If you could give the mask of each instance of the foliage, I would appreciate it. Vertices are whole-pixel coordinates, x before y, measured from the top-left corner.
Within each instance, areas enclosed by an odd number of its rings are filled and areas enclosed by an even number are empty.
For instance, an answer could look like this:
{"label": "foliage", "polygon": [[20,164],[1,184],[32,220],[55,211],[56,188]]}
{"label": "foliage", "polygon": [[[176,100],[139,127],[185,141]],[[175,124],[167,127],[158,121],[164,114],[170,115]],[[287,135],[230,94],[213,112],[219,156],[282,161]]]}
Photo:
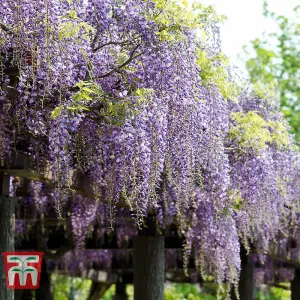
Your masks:
{"label": "foliage", "polygon": [[287,300],[291,299],[291,293],[289,290],[283,289],[279,287],[269,287],[271,288],[265,286],[265,289],[260,288],[257,292],[256,297],[257,300]]}
{"label": "foliage", "polygon": [[90,280],[86,280],[79,278],[74,278],[66,276],[54,274],[52,274],[51,279],[53,287],[53,292],[54,292],[53,296],[55,300],[76,300],[87,299],[87,297],[89,293],[91,285],[92,282]]}
{"label": "foliage", "polygon": [[[88,295],[91,284],[92,281],[78,278],[73,278],[54,274],[52,277],[52,282],[54,289],[54,300],[67,300],[86,299]],[[177,284],[172,284],[165,288],[164,297],[165,300],[215,300],[216,296],[204,292],[193,284],[183,284],[175,283]],[[256,299],[259,300],[286,300],[290,299],[290,291],[276,287],[271,287],[263,286],[257,288]],[[104,300],[111,300],[115,294],[115,285],[112,285],[101,299]],[[133,296],[134,294],[132,285],[127,285],[127,294],[129,300],[133,300]],[[215,289],[213,294],[217,293]],[[71,289],[74,293],[72,295]]]}
{"label": "foliage", "polygon": [[[186,40],[186,36],[179,30],[182,26],[186,26],[191,29],[201,31],[202,37],[206,37],[207,32],[204,29],[207,24],[211,25],[212,23],[217,21],[220,22],[226,18],[223,16],[219,16],[214,10],[213,6],[209,6],[204,4],[197,1],[190,2],[186,0],[179,0],[181,1],[172,0],[168,1],[164,0],[155,0],[156,5],[158,12],[153,18],[160,26],[158,34],[162,40],[166,40],[170,42],[175,41],[182,40]],[[211,24],[207,23],[210,22]]]}
{"label": "foliage", "polygon": [[299,108],[300,94],[299,82],[300,78],[300,51],[299,47],[300,39],[299,6],[294,9],[294,14],[291,18],[281,15],[277,15],[269,10],[266,1],[264,4],[264,15],[276,22],[278,29],[275,33],[265,34],[263,36],[252,41],[250,50],[245,48],[248,58],[246,62],[246,66],[249,72],[252,83],[258,82],[272,85],[274,81],[277,82],[281,105],[282,110],[290,124],[291,130],[296,136],[298,141],[300,137],[300,106]]}
{"label": "foliage", "polygon": [[[170,284],[169,286],[165,288],[164,295],[164,299],[167,300],[214,300],[217,298],[216,297],[208,295],[208,294],[201,292],[201,290],[197,289],[195,285],[193,284]],[[113,285],[105,294],[103,298],[103,300],[111,300],[113,296],[115,293],[115,286]],[[127,285],[127,293],[129,300],[133,300],[133,286],[131,285]]]}
{"label": "foliage", "polygon": [[165,290],[164,300],[201,300],[205,299],[208,300],[212,300],[216,299],[216,297],[209,295],[205,293],[201,292],[201,290],[196,288],[196,286],[192,284],[172,284],[170,287]]}
{"label": "foliage", "polygon": [[287,146],[288,144],[288,135],[286,127],[282,123],[273,121],[268,122],[259,115],[253,111],[247,113],[239,112],[231,114],[231,118],[236,125],[232,125],[229,133],[229,137],[237,140],[237,142],[241,147],[252,148],[257,151],[262,149],[272,142],[276,143],[278,147]]}
{"label": "foliage", "polygon": [[236,83],[229,80],[229,76],[227,68],[228,66],[228,62],[227,58],[223,53],[219,53],[215,56],[211,58],[209,57],[207,52],[202,49],[198,49],[197,53],[197,63],[200,69],[200,73],[199,74],[202,79],[204,85],[212,84],[212,83],[217,85],[218,89],[225,99],[229,99],[235,101],[236,101],[238,96],[240,92],[240,87]]}

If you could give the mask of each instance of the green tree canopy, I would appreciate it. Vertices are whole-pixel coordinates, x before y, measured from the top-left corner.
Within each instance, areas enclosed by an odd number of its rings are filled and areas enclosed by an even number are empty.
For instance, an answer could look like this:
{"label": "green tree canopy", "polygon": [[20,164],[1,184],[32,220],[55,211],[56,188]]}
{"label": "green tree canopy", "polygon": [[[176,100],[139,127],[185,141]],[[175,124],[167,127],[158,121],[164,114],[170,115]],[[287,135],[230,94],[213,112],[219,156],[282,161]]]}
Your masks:
{"label": "green tree canopy", "polygon": [[295,134],[297,141],[300,141],[300,84],[299,86],[300,77],[300,17],[299,19],[300,5],[294,8],[292,17],[288,17],[271,12],[268,7],[266,2],[264,2],[264,13],[265,17],[273,19],[276,23],[278,27],[278,31],[271,33],[262,35],[262,37],[256,39],[251,42],[251,47],[245,47],[245,51],[247,55],[246,66],[253,83],[263,83],[267,85],[272,85],[277,81],[282,110],[290,124],[291,128],[291,132]]}

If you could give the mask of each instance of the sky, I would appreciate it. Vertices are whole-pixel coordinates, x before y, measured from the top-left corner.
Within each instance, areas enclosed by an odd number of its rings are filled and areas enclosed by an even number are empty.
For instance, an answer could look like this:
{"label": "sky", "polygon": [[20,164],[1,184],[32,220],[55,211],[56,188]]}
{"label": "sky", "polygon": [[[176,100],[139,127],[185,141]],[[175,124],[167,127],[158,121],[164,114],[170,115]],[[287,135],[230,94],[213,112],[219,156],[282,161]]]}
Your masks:
{"label": "sky", "polygon": [[[236,57],[243,52],[242,51],[243,45],[249,45],[250,41],[260,36],[264,32],[273,32],[277,29],[275,23],[271,20],[267,20],[263,15],[263,0],[204,0],[204,3],[213,5],[218,13],[224,15],[228,18],[221,27],[221,32],[223,51],[230,59],[233,64],[237,65],[240,69],[244,70],[244,64]],[[292,10],[295,6],[300,4],[300,0],[267,0],[270,10],[280,14],[288,16],[292,14]]]}

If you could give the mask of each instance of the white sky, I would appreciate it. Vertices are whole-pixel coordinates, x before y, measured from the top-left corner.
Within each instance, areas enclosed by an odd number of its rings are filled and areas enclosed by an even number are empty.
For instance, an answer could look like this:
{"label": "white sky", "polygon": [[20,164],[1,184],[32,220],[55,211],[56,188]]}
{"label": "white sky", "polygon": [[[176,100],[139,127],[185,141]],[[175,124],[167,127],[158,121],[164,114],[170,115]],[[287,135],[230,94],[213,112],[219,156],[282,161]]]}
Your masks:
{"label": "white sky", "polygon": [[[237,55],[242,53],[242,49],[243,45],[249,45],[249,42],[259,36],[264,32],[271,32],[277,29],[275,23],[270,20],[266,20],[263,15],[263,0],[204,0],[204,3],[209,4],[213,4],[218,13],[227,16],[228,20],[222,25],[221,30],[223,52],[229,56],[232,63],[243,69],[243,64],[237,57]],[[295,6],[300,4],[300,0],[267,0],[270,9],[275,12],[287,16],[292,14],[292,10]]]}

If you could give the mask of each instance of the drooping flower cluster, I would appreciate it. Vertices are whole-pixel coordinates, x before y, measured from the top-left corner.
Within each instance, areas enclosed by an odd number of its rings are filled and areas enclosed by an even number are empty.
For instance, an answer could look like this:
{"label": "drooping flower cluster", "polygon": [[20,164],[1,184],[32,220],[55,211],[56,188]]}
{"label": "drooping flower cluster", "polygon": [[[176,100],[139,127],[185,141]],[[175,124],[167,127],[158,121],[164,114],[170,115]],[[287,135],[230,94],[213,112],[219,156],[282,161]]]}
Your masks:
{"label": "drooping flower cluster", "polygon": [[[299,177],[299,155],[287,134],[285,122],[279,112],[278,103],[271,97],[258,98],[257,94],[251,96],[248,91],[241,99],[238,105],[234,105],[232,116],[232,122],[229,134],[229,145],[233,150],[229,156],[232,174],[231,179],[232,188],[231,195],[234,201],[235,215],[241,237],[248,248],[248,241],[260,249],[267,250],[270,241],[278,239],[279,231],[287,231],[295,218],[298,205]],[[239,132],[236,136],[236,130],[239,126]]]}
{"label": "drooping flower cluster", "polygon": [[84,247],[84,240],[87,232],[91,231],[93,227],[96,218],[97,206],[97,202],[91,200],[91,199],[83,197],[79,195],[75,195],[77,196],[72,197],[72,204],[71,202],[72,207],[71,212],[72,210],[71,219],[72,227],[74,238],[76,245],[79,249]]}
{"label": "drooping flower cluster", "polygon": [[[215,210],[213,205],[208,197],[205,197],[199,193],[197,209],[194,214],[191,226],[187,234],[187,242],[185,246],[185,251],[190,252],[194,249],[194,253],[196,266],[200,271],[202,275],[213,274],[219,283],[226,281],[236,286],[240,270],[240,247],[239,238],[235,221],[229,212],[223,212],[222,214],[218,214]],[[187,267],[187,261],[185,257],[185,263]]]}

